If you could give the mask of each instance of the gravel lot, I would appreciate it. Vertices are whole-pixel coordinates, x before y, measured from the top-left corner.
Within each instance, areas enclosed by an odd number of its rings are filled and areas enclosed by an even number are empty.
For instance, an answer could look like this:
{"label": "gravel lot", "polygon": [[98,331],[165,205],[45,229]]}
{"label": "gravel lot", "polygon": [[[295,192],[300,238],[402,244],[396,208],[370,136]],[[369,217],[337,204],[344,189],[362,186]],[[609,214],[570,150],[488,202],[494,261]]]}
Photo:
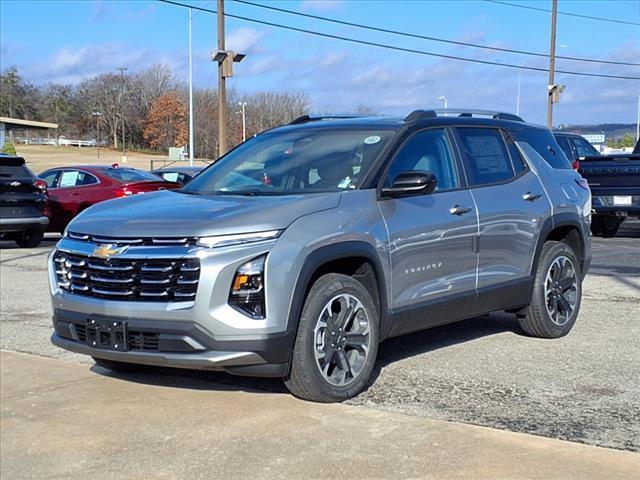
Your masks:
{"label": "gravel lot", "polygon": [[[571,335],[559,340],[532,339],[523,335],[513,316],[502,314],[482,317],[390,340],[382,344],[372,386],[349,403],[415,415],[475,424],[640,452],[640,324],[640,222],[626,222],[614,239],[594,239],[594,263],[585,283],[581,315]],[[47,255],[57,237],[49,237],[38,249],[16,249],[11,242],[0,242],[0,348],[60,358],[73,362],[90,363],[90,359],[54,348],[48,341],[51,330],[46,265]],[[285,393],[280,381],[251,379],[217,373],[183,372],[187,375],[211,380],[212,390],[220,383],[240,389],[250,387]],[[163,373],[174,376],[177,372],[167,368]]]}

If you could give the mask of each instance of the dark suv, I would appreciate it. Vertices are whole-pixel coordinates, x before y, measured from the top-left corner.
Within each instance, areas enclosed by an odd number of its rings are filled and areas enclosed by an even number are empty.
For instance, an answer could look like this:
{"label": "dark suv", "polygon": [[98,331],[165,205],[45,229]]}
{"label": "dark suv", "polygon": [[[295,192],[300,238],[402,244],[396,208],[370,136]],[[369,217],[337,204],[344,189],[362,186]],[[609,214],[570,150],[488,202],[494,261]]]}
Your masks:
{"label": "dark suv", "polygon": [[23,158],[10,155],[0,154],[0,236],[12,239],[21,247],[35,247],[40,244],[49,221],[47,214],[47,196],[46,183],[35,176],[26,165]]}
{"label": "dark suv", "polygon": [[591,198],[586,182],[572,169],[549,129],[528,124],[515,115],[487,112],[417,111],[404,118],[330,118],[302,117],[291,124],[265,132],[238,146],[179,190],[151,193],[97,204],[75,218],[51,255],[49,267],[55,330],[51,340],[62,348],[93,356],[99,365],[113,370],[130,369],[137,364],[220,370],[237,374],[285,377],[286,386],[297,396],[320,402],[348,399],[364,388],[373,369],[380,340],[502,309],[517,314],[525,333],[550,339],[568,334],[575,322],[580,308],[583,276],[589,267]]}

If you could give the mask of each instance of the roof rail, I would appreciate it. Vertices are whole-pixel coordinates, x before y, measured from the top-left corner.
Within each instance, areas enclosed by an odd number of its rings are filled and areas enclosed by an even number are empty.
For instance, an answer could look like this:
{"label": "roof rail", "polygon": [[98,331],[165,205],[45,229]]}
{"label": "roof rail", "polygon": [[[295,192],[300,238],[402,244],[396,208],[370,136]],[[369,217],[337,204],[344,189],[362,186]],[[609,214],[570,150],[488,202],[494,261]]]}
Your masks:
{"label": "roof rail", "polygon": [[439,116],[475,117],[480,116],[490,117],[494,119],[507,120],[521,122],[525,122],[521,117],[514,114],[485,110],[463,109],[455,109],[449,108],[447,109],[421,110],[415,110],[405,118],[407,122],[432,118]]}
{"label": "roof rail", "polygon": [[305,123],[314,121],[318,121],[328,119],[344,119],[357,118],[362,117],[362,115],[352,114],[306,114],[296,118],[287,124],[289,125],[293,125]]}

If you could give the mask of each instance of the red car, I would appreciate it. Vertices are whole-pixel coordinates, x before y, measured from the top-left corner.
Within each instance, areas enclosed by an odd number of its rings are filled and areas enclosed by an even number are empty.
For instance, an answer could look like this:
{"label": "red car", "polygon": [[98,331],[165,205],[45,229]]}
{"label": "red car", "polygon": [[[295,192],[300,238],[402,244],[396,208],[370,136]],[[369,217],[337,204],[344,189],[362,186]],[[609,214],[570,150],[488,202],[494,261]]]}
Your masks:
{"label": "red car", "polygon": [[39,177],[47,184],[49,196],[50,221],[48,231],[63,232],[69,222],[80,212],[90,206],[105,200],[164,189],[174,189],[182,187],[178,183],[166,181],[156,175],[140,170],[132,168],[120,168],[117,163],[112,165],[88,165],[54,168],[41,173]]}

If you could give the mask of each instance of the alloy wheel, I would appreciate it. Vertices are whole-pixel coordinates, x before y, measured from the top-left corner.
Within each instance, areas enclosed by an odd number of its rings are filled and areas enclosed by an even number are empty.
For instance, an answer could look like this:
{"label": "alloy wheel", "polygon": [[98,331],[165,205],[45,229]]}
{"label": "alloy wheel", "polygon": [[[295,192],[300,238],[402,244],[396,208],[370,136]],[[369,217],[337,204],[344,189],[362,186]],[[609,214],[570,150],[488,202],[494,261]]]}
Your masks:
{"label": "alloy wheel", "polygon": [[353,382],[362,372],[370,350],[370,325],[368,313],[359,299],[350,294],[343,293],[333,297],[323,307],[314,328],[314,349],[316,364],[325,380],[334,386],[345,386]]}
{"label": "alloy wheel", "polygon": [[564,326],[569,320],[576,306],[578,298],[578,278],[576,270],[570,258],[566,256],[562,255],[554,259],[549,268],[545,280],[545,302],[548,313],[553,323],[559,326]]}

